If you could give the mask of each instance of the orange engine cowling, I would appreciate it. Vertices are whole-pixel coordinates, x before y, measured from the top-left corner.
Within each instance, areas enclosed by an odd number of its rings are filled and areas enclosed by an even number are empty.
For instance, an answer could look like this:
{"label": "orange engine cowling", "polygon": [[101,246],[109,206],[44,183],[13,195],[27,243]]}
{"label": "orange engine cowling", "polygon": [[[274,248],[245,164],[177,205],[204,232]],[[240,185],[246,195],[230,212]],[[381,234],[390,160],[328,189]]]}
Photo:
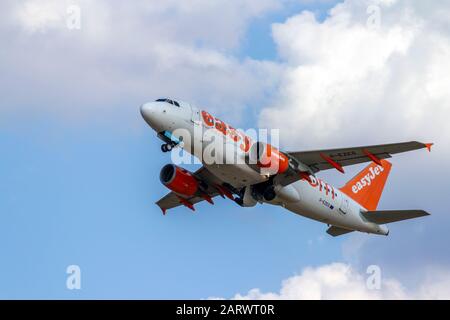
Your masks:
{"label": "orange engine cowling", "polygon": [[197,192],[198,188],[198,182],[190,172],[180,167],[176,166],[172,164],[167,164],[161,169],[160,176],[160,181],[168,188],[174,192],[186,196],[193,196]]}
{"label": "orange engine cowling", "polygon": [[258,142],[253,144],[250,150],[250,159],[255,162],[257,166],[261,168],[265,171],[271,174],[277,174],[286,172],[289,168],[289,158],[284,154],[274,147],[269,144]]}

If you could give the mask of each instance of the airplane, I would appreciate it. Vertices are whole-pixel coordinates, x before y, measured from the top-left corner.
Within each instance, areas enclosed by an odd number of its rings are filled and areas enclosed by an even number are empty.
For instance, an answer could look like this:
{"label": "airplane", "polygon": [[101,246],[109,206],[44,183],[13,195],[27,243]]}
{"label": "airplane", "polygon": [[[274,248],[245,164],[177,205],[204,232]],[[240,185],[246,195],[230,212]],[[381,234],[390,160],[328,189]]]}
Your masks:
{"label": "airplane", "polygon": [[[266,142],[257,141],[219,119],[187,102],[168,98],[162,98],[141,105],[140,112],[146,122],[163,142],[161,148],[163,152],[173,152],[175,148],[179,148],[201,160],[202,167],[194,173],[174,164],[165,164],[160,173],[160,180],[171,192],[156,202],[165,215],[167,210],[180,206],[184,206],[195,211],[194,205],[202,201],[214,204],[213,197],[229,198],[241,207],[250,207],[264,203],[280,206],[296,214],[324,223],[328,225],[327,233],[335,237],[355,231],[386,236],[390,233],[386,224],[430,215],[425,210],[378,210],[377,207],[392,166],[388,160],[393,154],[425,148],[431,151],[432,143],[410,142],[308,151],[284,152]],[[367,162],[370,164],[339,189],[316,177],[319,171],[334,169],[345,174],[344,167]],[[219,143],[228,147],[221,151],[219,147],[212,154],[214,159],[203,157],[212,140],[223,141]],[[205,135],[195,132],[209,132],[210,138]],[[226,161],[231,157],[234,161]]]}

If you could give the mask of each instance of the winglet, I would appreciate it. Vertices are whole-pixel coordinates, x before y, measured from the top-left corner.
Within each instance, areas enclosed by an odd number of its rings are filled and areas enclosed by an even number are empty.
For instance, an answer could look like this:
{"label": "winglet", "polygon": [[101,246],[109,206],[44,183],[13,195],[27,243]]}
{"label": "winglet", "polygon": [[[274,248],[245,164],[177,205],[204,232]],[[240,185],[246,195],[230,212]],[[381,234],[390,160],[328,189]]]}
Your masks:
{"label": "winglet", "polygon": [[163,215],[167,215],[166,214],[167,209],[165,208],[160,207],[163,213]]}
{"label": "winglet", "polygon": [[425,143],[425,146],[430,153],[431,151],[431,147],[435,144],[433,143]]}

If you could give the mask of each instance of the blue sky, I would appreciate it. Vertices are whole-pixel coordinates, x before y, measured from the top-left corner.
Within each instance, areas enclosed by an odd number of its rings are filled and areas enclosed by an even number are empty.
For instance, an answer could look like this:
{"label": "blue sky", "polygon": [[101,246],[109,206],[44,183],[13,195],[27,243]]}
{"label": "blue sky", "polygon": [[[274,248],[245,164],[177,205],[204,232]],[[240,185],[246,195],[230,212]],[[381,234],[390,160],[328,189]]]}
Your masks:
{"label": "blue sky", "polygon": [[[306,240],[324,236],[324,227],[274,207],[264,206],[243,210],[229,200],[217,199],[214,207],[206,203],[198,205],[196,213],[181,208],[171,211],[164,218],[154,202],[168,191],[158,182],[159,169],[171,159],[158,151],[160,143],[144,122],[135,134],[120,133],[114,128],[121,123],[85,123],[82,129],[67,127],[46,119],[35,119],[30,122],[21,124],[21,129],[11,128],[2,129],[1,144],[8,151],[2,158],[2,216],[1,231],[3,260],[1,274],[2,298],[199,298],[211,296],[230,296],[239,291],[246,291],[256,283],[268,290],[275,290],[282,279],[304,264],[323,264],[339,258],[339,240],[324,238],[319,245],[323,250],[309,246]],[[72,264],[78,264],[82,271],[82,288],[79,292],[67,290],[65,286],[65,268]],[[139,118],[138,107],[129,116]]]}
{"label": "blue sky", "polygon": [[[226,1],[220,6],[207,6],[202,0],[191,9],[171,0],[167,5],[140,1],[134,9],[121,3],[117,9],[100,0],[93,5],[80,0],[83,22],[81,30],[67,31],[61,21],[44,12],[60,13],[60,7],[50,0],[17,2],[7,1],[3,4],[0,41],[10,43],[0,54],[0,145],[3,151],[0,160],[0,253],[0,298],[74,299],[85,298],[135,298],[139,299],[231,297],[257,287],[262,292],[279,292],[282,281],[301,273],[304,268],[326,266],[336,262],[346,264],[362,275],[369,264],[381,265],[385,275],[398,281],[408,290],[422,284],[430,271],[439,270],[448,282],[448,216],[445,207],[448,170],[442,169],[442,159],[449,159],[444,146],[449,137],[440,121],[448,111],[446,94],[430,80],[428,88],[437,113],[414,118],[430,101],[410,107],[416,111],[408,116],[413,126],[403,125],[401,132],[392,123],[404,123],[404,109],[389,108],[403,96],[390,95],[378,87],[378,73],[355,76],[356,82],[366,81],[366,93],[391,97],[371,100],[357,94],[327,96],[328,112],[302,110],[310,101],[304,80],[324,89],[313,100],[320,104],[320,98],[335,90],[333,73],[316,74],[320,68],[307,69],[309,61],[333,67],[324,52],[333,52],[334,39],[346,31],[355,39],[354,27],[366,22],[358,22],[358,6],[351,1],[333,16],[338,20],[340,12],[353,12],[352,21],[343,27],[328,17],[328,10],[337,4],[332,1],[288,1],[282,2],[245,0],[239,10]],[[140,103],[167,95],[197,103],[237,127],[283,127],[273,113],[282,110],[298,121],[286,123],[283,145],[290,148],[305,149],[418,139],[430,139],[438,143],[436,152],[403,155],[393,160],[395,168],[380,206],[386,208],[424,208],[434,213],[428,220],[407,222],[393,226],[389,238],[360,235],[332,239],[325,232],[326,226],[292,214],[280,208],[266,205],[243,209],[228,200],[216,199],[216,205],[199,204],[195,214],[184,208],[172,209],[165,217],[154,203],[168,191],[159,183],[159,170],[171,157],[160,152],[160,141],[141,118],[139,108]],[[387,59],[360,65],[355,62],[355,69],[372,70],[381,64],[401,79],[421,74],[421,67],[408,71],[398,60],[434,58],[438,67],[444,59],[421,49],[430,39],[415,35],[415,43],[407,33],[389,33],[391,20],[406,6],[402,1],[397,7],[385,8],[386,27],[374,41],[379,48],[385,39],[397,40],[390,50],[379,54]],[[81,266],[82,290],[66,289],[66,267],[73,264]],[[373,107],[377,104],[386,105],[390,116],[376,126],[368,126],[364,117],[386,113]],[[329,171],[320,176],[340,186],[351,177],[359,168],[349,168],[345,177]],[[305,50],[302,43],[289,48],[289,36],[305,38],[317,31],[317,42],[310,43],[311,51]],[[355,86],[337,77],[339,92],[351,93]],[[347,103],[330,119],[325,117],[339,100]],[[222,23],[211,24],[210,17],[223,13]],[[357,40],[349,40],[349,50],[358,51]],[[349,130],[349,121],[354,121],[358,135]],[[420,18],[427,22],[433,13],[432,9]],[[305,10],[314,14],[314,21],[301,13]],[[428,131],[420,121],[435,123]],[[174,21],[166,22],[164,17],[173,12]],[[388,84],[405,83],[393,77]],[[330,48],[321,42],[326,36],[330,41]],[[447,24],[432,26],[441,32]],[[328,124],[329,136],[320,126]],[[441,43],[450,45],[446,34]],[[355,75],[349,69],[345,79]],[[32,11],[34,5],[44,11]],[[316,130],[308,127],[314,121]],[[366,99],[362,108],[359,99]]]}

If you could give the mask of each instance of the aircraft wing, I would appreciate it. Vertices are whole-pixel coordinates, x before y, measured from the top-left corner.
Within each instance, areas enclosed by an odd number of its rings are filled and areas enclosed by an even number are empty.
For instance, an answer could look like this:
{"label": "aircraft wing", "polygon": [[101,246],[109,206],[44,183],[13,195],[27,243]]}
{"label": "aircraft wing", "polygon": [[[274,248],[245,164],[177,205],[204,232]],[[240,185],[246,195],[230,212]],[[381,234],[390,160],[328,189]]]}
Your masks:
{"label": "aircraft wing", "polygon": [[[173,192],[169,192],[169,193],[155,203],[163,210],[163,211],[183,205],[180,201],[179,196]],[[187,197],[189,198],[184,198],[192,204],[195,204],[204,200],[206,199],[199,197]]]}
{"label": "aircraft wing", "polygon": [[431,150],[432,144],[427,144],[415,141],[410,142],[356,147],[350,148],[345,148],[318,150],[313,151],[287,152],[291,156],[310,168],[313,173],[323,170],[335,168],[343,172],[342,167],[356,164],[390,158],[392,154],[400,153],[425,148]]}
{"label": "aircraft wing", "polygon": [[[164,214],[168,209],[177,207],[184,204],[180,198],[184,199],[193,205],[207,199],[199,196],[187,197],[182,197],[173,192],[170,192],[158,201],[156,203],[162,210]],[[205,167],[202,167],[193,174],[198,180],[203,182],[204,186],[205,192],[208,196],[212,198],[216,196],[222,194],[214,186],[222,184],[222,181],[209,172]]]}

